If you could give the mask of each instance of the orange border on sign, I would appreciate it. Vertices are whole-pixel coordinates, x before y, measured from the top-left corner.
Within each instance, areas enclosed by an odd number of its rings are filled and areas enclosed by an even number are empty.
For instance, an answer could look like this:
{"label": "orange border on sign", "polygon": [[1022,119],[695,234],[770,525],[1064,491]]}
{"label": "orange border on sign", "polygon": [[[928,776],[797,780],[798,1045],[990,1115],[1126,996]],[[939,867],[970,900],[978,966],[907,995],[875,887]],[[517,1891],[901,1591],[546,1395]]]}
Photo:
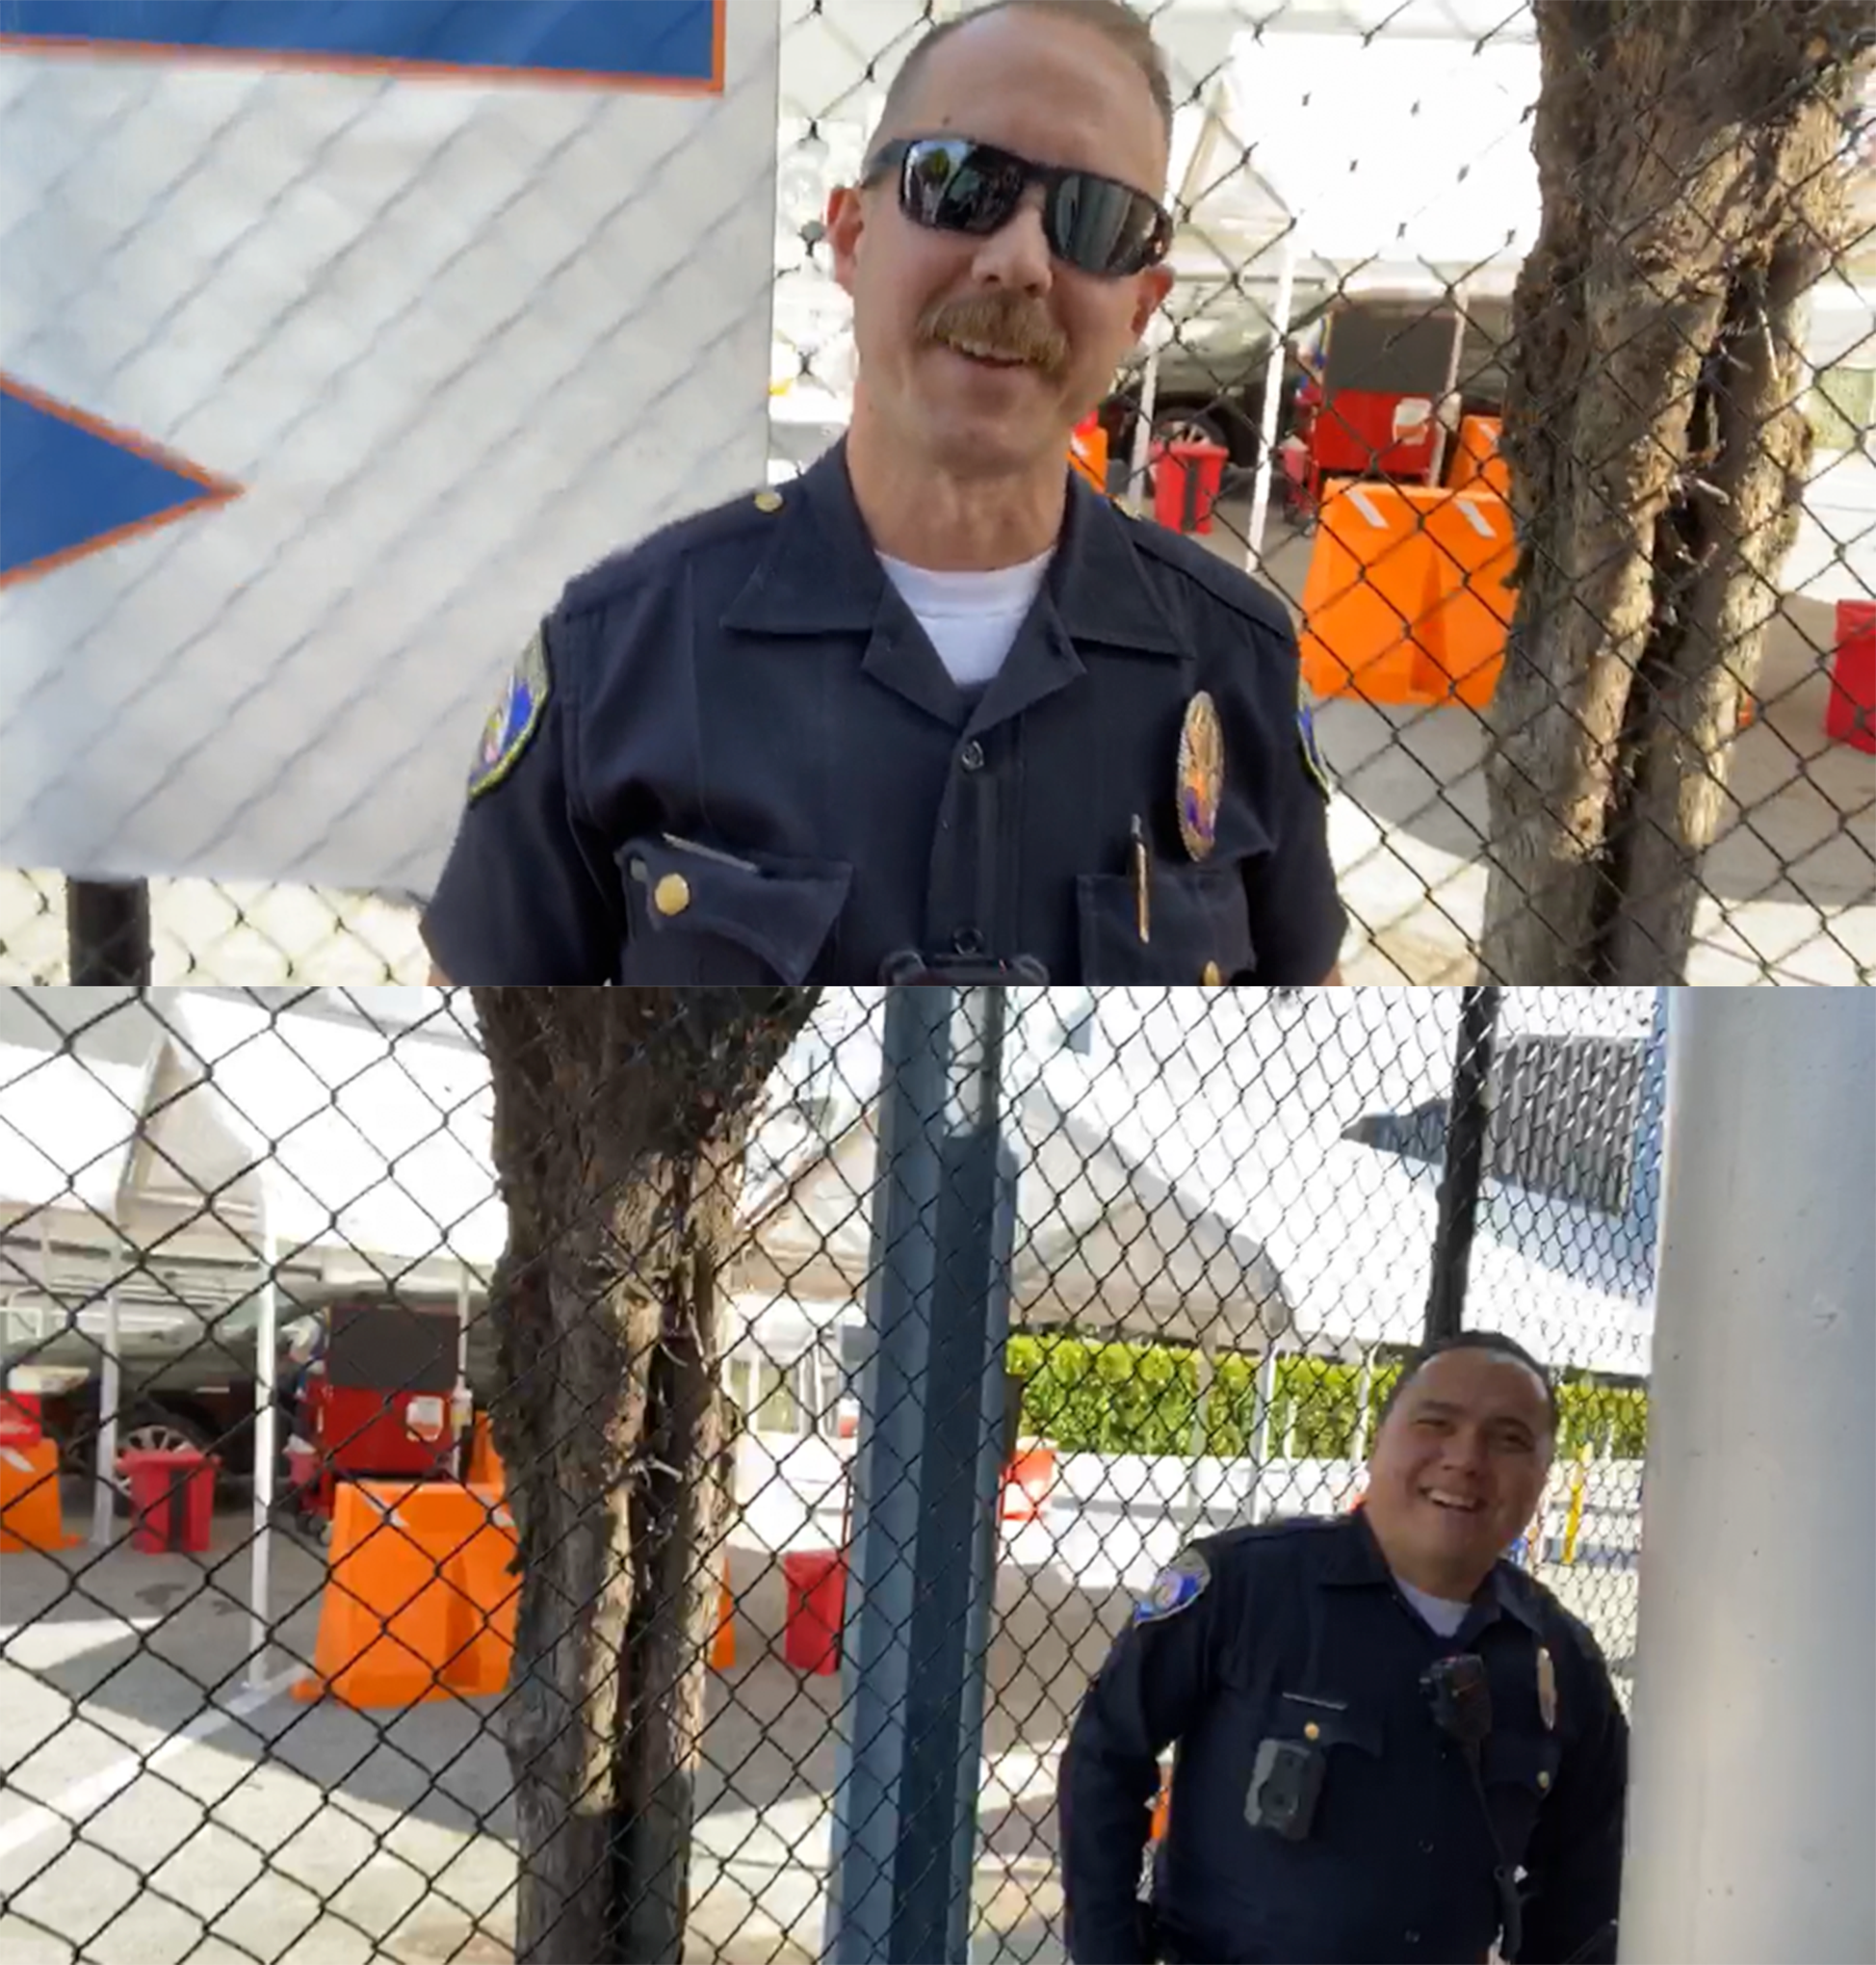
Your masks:
{"label": "orange border on sign", "polygon": [[48,396],[4,372],[0,372],[0,391],[117,447],[131,452],[200,486],[202,495],[81,541],[74,545],[0,573],[0,590],[37,578],[77,560],[145,533],[154,532],[195,512],[221,505],[242,495],[247,487],[212,473],[154,442]]}
{"label": "orange border on sign", "polygon": [[727,0],[713,0],[713,73],[708,79],[628,76],[610,72],[456,64],[413,59],[306,53],[287,50],[208,48],[195,45],[134,42],[78,37],[32,36],[0,33],[0,51],[72,58],[137,59],[232,66],[260,66],[295,71],[403,76],[415,80],[467,81],[611,90],[685,96],[722,94],[725,77]]}

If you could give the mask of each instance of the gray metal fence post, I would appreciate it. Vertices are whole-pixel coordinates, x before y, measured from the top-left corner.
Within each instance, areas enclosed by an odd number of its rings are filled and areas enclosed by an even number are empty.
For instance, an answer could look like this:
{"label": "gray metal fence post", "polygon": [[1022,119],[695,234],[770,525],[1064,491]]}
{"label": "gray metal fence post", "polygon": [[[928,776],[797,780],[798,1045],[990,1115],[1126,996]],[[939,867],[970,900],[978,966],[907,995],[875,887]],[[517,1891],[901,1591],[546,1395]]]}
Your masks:
{"label": "gray metal fence post", "polygon": [[964,1965],[968,1952],[986,1662],[994,1587],[1016,1171],[1000,1128],[1003,991],[898,987],[887,998],[867,1359],[863,1364],[843,1664],[843,1709],[824,1957],[833,1965]]}
{"label": "gray metal fence post", "polygon": [[1876,1378],[1876,1009],[1865,990],[1678,989],[1671,1005],[1665,1161],[1647,1461],[1647,1519],[1641,1564],[1634,1740],[1621,1919],[1623,1960],[1702,1959],[1706,1965],[1740,1965],[1773,1956],[1845,1965],[1876,1955],[1876,1868],[1868,1860],[1876,1796],[1876,1702],[1869,1664],[1876,1597],[1870,1393]]}
{"label": "gray metal fence post", "polygon": [[1463,1326],[1464,1307],[1485,1155],[1490,1113],[1490,1072],[1501,991],[1490,985],[1464,989],[1434,1248],[1423,1339],[1428,1343],[1458,1334]]}

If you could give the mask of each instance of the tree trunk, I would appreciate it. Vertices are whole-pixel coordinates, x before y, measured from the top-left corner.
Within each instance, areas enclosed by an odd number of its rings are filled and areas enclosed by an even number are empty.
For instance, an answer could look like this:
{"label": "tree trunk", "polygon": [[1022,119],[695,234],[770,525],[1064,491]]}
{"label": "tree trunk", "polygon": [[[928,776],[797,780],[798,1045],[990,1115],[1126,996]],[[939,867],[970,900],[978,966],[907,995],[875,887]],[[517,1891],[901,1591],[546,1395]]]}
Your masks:
{"label": "tree trunk", "polygon": [[716,1603],[721,1464],[716,1278],[731,1248],[743,1146],[763,1085],[813,1008],[811,990],[477,988],[474,993],[496,1098],[492,1151],[508,1215],[508,1240],[490,1293],[504,1390],[490,1415],[517,1530],[522,1585],[512,1678],[501,1723],[514,1781],[520,1861],[515,1958],[530,1965],[602,1965],[680,1958],[687,1910],[693,1772]]}
{"label": "tree trunk", "polygon": [[1520,273],[1504,434],[1520,537],[1519,596],[1507,661],[1491,713],[1496,742],[1488,766],[1494,843],[1481,961],[1488,977],[1523,983],[1664,982],[1681,977],[1691,946],[1701,860],[1724,814],[1731,745],[1757,670],[1810,455],[1801,340],[1806,295],[1828,268],[1845,233],[1844,116],[1876,18],[1876,0],[1534,0],[1543,70],[1533,139],[1544,202],[1540,238]]}

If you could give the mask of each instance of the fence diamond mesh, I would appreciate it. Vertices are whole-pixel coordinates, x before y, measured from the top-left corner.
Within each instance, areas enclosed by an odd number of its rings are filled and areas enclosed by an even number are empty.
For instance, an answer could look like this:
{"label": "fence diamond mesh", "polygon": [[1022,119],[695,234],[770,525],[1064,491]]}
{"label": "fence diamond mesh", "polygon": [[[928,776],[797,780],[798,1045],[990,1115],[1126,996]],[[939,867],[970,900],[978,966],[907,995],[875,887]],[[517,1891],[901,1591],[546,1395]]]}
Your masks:
{"label": "fence diamond mesh", "polygon": [[[641,1837],[610,1915],[628,1926],[689,1895],[686,1958],[779,1961],[819,1957],[838,1874],[853,1919],[865,1778],[894,1729],[951,1795],[898,1832],[944,1849],[959,1804],[973,1860],[951,1880],[974,1958],[1061,1957],[1055,1771],[1078,1702],[1137,1595],[1185,1541],[1237,1523],[1354,1506],[1378,1409],[1453,1254],[1441,1213],[1465,1011],[1488,1019],[1484,1147],[1462,1281],[1465,1323],[1515,1335],[1553,1370],[1563,1424],[1544,1502],[1512,1553],[1596,1630],[1626,1699],[1633,1653],[1663,1076],[1660,1009],[1651,992],[1088,992],[965,993],[948,1013],[962,1042],[934,1077],[878,992],[789,995],[763,1035],[704,997],[537,994],[480,1016],[467,991],[45,990],[0,997],[0,1935],[14,1959],[495,1959],[514,1956],[530,1862],[552,1873],[594,1813]],[[559,1097],[557,1131],[599,1161],[674,1082],[701,1139],[745,1061],[708,1027],[727,1013],[780,1061],[753,1075],[746,1139],[711,1158],[685,1203],[644,1156],[531,1189],[516,1158],[526,1096]],[[925,1097],[948,1141],[987,1126],[1009,1182],[994,1226],[968,1159],[907,1216],[894,1111]],[[963,1572],[979,1578],[983,1611],[944,1647],[922,1620]],[[575,1713],[618,1749],[555,1787]],[[943,1250],[924,1295],[900,1288],[923,1221]],[[574,1072],[579,1017],[613,1033],[606,1068]],[[581,1630],[604,1632],[582,1706],[565,1676]],[[962,1377],[955,1335],[976,1314],[983,1345]],[[709,1272],[666,1260],[674,1219]],[[949,1664],[950,1689],[905,1669],[911,1654]],[[686,1358],[708,1394],[681,1424]],[[534,1246],[541,1206],[565,1210]]]}
{"label": "fence diamond mesh", "polygon": [[[1330,825],[1355,981],[1466,982],[1489,938],[1500,981],[1556,981],[1531,935],[1595,950],[1575,980],[1867,982],[1876,963],[1876,764],[1871,761],[1871,174],[1860,65],[1872,23],[1857,4],[1636,10],[1618,34],[1665,36],[1659,61],[1614,62],[1588,10],[1553,8],[1547,72],[1533,8],[1493,0],[1144,0],[1174,82],[1174,290],[1081,445],[1085,466],[1114,497],[1257,572],[1290,605],[1335,787]],[[109,420],[108,404],[244,496],[109,550],[110,586],[62,604],[63,554],[24,544],[30,484],[10,495],[9,629],[25,662],[5,744],[8,832],[70,842],[66,863],[0,876],[0,970],[24,982],[66,976],[67,878],[152,873],[153,976],[177,982],[422,982],[417,908],[437,873],[481,715],[559,581],[619,544],[622,509],[644,526],[795,471],[839,437],[855,380],[848,306],[831,278],[822,222],[829,189],[852,177],[898,65],[949,0],[727,0],[723,100],[675,149],[645,148],[620,93],[373,73],[210,68],[179,102],[147,61],[78,62],[33,39],[39,10],[0,18],[0,89],[16,130],[3,239],[15,279],[68,298],[63,315],[13,309],[0,335],[5,384]],[[717,442],[724,374],[758,368],[769,346],[769,420]],[[560,9],[482,8],[528,56]],[[221,592],[191,590],[192,539],[214,525]],[[558,559],[548,574],[511,540],[545,513]],[[107,664],[111,618],[141,607],[150,628]],[[417,99],[428,149],[386,144]],[[164,354],[178,326],[207,336],[180,371]],[[775,33],[780,87],[770,146],[764,72]],[[1557,886],[1585,865],[1599,876],[1574,903]],[[1530,599],[1510,639],[1514,568]],[[454,650],[445,690],[425,649]]]}

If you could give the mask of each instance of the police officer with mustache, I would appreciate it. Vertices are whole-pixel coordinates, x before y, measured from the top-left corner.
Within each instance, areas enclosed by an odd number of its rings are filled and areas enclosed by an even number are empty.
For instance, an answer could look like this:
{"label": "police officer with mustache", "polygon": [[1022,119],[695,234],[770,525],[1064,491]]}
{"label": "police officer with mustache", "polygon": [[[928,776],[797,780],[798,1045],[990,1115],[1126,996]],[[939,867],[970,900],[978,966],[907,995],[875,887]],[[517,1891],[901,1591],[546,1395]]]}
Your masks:
{"label": "police officer with mustache", "polygon": [[[1276,1521],[1199,1540],[1160,1575],[1114,1647],[1073,1724],[1058,1793],[1068,1952],[1075,1965],[1141,1965],[1154,1958],[1194,1965],[1482,1965],[1495,1947],[1508,1965],[1613,1965],[1620,1893],[1628,1726],[1595,1638],[1539,1582],[1500,1559],[1536,1511],[1554,1449],[1557,1405],[1541,1366],[1509,1338],[1473,1330],[1426,1348],[1403,1369],[1378,1425],[1366,1495],[1356,1512],[1337,1519]],[[1169,1803],[1146,1903],[1138,1889],[1162,1751],[1176,1746]]]}
{"label": "police officer with mustache", "polygon": [[1218,984],[1333,982],[1345,925],[1327,847],[1327,781],[1311,729],[1291,624],[1271,595],[1198,543],[1127,516],[1067,469],[1070,432],[1101,398],[1170,285],[1165,183],[1172,106],[1165,69],[1144,22],[1117,0],[1004,0],[927,33],[896,78],[861,183],[831,199],[827,234],[837,277],[852,298],[859,371],[848,435],[796,483],[679,523],[575,580],[527,646],[484,729],[454,847],[423,924],[437,979],[465,982],[991,982]]}

